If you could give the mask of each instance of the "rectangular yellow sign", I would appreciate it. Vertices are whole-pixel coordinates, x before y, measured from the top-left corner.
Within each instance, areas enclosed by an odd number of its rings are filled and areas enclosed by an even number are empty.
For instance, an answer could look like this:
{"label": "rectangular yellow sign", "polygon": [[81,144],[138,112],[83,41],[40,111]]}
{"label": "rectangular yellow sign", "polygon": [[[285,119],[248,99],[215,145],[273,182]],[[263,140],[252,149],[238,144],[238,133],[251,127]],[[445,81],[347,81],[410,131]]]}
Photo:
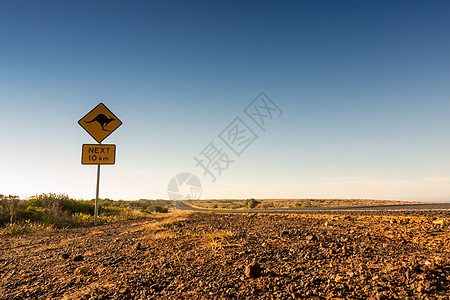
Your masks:
{"label": "rectangular yellow sign", "polygon": [[92,164],[96,165],[101,164],[115,164],[116,145],[112,144],[82,144],[82,159],[81,164]]}

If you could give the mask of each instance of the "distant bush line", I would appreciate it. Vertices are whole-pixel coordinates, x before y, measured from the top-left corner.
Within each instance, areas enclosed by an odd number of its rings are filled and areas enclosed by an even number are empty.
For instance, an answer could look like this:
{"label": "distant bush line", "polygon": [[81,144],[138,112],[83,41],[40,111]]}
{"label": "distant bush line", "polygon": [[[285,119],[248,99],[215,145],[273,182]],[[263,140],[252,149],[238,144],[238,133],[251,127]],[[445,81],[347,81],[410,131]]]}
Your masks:
{"label": "distant bush line", "polygon": [[[53,194],[52,193],[38,195],[26,200],[20,200],[18,196],[6,195],[0,194],[0,229],[0,234],[14,234],[46,228],[68,228],[92,225],[94,212],[95,200],[78,200],[72,199],[63,194]],[[131,201],[104,199],[99,199],[99,223],[103,223],[116,220],[143,217],[153,213],[166,213],[169,211],[170,201],[141,199],[136,201]]]}

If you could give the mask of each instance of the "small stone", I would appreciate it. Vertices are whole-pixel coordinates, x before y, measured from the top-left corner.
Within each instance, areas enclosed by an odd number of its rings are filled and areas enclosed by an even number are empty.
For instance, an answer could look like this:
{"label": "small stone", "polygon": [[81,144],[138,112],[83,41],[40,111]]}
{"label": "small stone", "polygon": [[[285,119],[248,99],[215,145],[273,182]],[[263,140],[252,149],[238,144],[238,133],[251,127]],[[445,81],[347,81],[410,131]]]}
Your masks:
{"label": "small stone", "polygon": [[290,232],[286,230],[285,230],[281,232],[280,236],[283,237],[288,237],[290,234]]}
{"label": "small stone", "polygon": [[85,258],[81,255],[78,255],[74,257],[73,260],[73,261],[77,262],[85,260],[83,259]]}
{"label": "small stone", "polygon": [[141,250],[141,243],[139,242],[135,245],[135,249],[137,250]]}
{"label": "small stone", "polygon": [[379,286],[375,286],[374,288],[375,292],[379,292],[383,291],[383,287]]}
{"label": "small stone", "polygon": [[446,220],[445,219],[441,219],[439,220],[434,220],[433,223],[435,225],[441,225],[441,226],[446,224]]}
{"label": "small stone", "polygon": [[251,278],[255,278],[260,276],[261,270],[260,266],[256,261],[246,266],[245,271],[245,273],[246,277]]}
{"label": "small stone", "polygon": [[309,241],[313,241],[317,240],[317,237],[313,235],[308,235],[307,237],[306,235],[306,240]]}
{"label": "small stone", "polygon": [[83,267],[79,267],[75,269],[75,274],[85,274],[89,272],[89,267],[85,266],[81,266]]}
{"label": "small stone", "polygon": [[411,275],[409,271],[406,271],[405,276],[408,281],[411,277]]}

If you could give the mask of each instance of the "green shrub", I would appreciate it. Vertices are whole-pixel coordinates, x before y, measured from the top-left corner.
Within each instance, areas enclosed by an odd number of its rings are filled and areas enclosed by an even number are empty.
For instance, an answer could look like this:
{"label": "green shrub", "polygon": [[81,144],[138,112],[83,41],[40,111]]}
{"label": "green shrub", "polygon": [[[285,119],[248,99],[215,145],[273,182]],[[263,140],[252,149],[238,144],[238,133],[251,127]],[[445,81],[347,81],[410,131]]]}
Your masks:
{"label": "green shrub", "polygon": [[45,208],[39,207],[32,207],[30,206],[25,209],[21,209],[16,212],[16,219],[20,221],[29,220],[33,222],[40,222],[43,220],[46,213]]}
{"label": "green shrub", "polygon": [[55,210],[62,210],[71,214],[78,213],[94,214],[94,203],[89,201],[79,200],[75,200],[70,198],[66,195],[62,194],[59,195],[50,193],[51,194],[43,194],[35,196],[30,199],[25,201],[27,206],[36,207],[42,207]]}
{"label": "green shrub", "polygon": [[247,199],[245,203],[248,208],[255,208],[258,204],[262,203],[261,202],[254,199],[255,198],[249,198],[251,199]]}
{"label": "green shrub", "polygon": [[163,207],[158,205],[154,205],[156,206],[153,206],[153,210],[154,212],[163,213],[168,213],[168,209],[167,207]]}
{"label": "green shrub", "polygon": [[76,213],[71,215],[71,222],[70,222],[72,227],[82,227],[87,226],[94,225],[94,216],[93,216],[89,214],[80,213]]}
{"label": "green shrub", "polygon": [[124,209],[121,207],[113,206],[107,207],[99,206],[99,214],[110,215],[116,215],[120,214],[120,212]]}

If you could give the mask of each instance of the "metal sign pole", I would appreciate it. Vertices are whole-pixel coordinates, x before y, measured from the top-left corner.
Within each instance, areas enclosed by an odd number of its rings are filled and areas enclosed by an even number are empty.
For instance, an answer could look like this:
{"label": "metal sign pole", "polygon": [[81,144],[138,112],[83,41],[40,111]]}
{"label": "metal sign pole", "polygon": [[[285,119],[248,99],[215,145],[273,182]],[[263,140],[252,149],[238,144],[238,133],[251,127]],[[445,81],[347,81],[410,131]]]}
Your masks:
{"label": "metal sign pole", "polygon": [[97,225],[98,215],[98,208],[99,194],[99,190],[100,172],[100,164],[98,164],[97,171],[97,177],[96,194],[95,204],[94,221],[94,225]]}

